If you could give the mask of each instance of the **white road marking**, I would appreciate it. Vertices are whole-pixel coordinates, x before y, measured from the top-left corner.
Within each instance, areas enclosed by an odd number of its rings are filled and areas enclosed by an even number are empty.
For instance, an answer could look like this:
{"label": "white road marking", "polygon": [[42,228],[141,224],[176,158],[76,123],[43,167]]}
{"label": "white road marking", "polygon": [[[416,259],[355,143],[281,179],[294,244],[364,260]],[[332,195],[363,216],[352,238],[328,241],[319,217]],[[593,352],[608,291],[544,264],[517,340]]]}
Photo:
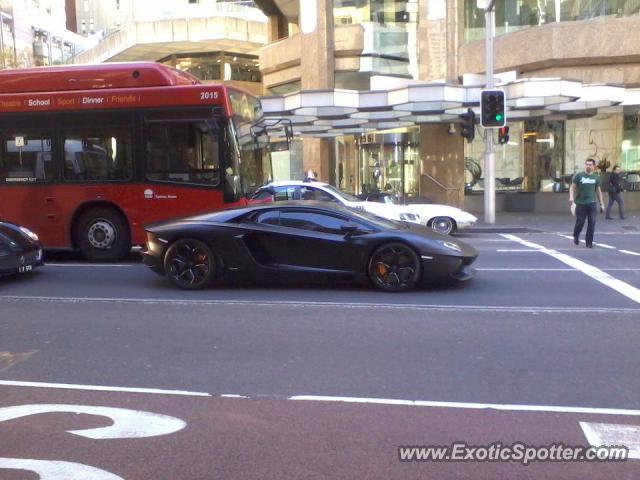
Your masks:
{"label": "white road marking", "polygon": [[503,253],[534,253],[538,252],[538,250],[530,249],[497,249],[496,252]]}
{"label": "white road marking", "polygon": [[[571,268],[476,268],[477,271],[505,271],[510,272],[508,271],[517,272],[574,272],[578,270]],[[628,270],[633,270],[632,268]]]}
{"label": "white road marking", "polygon": [[640,289],[620,280],[593,266],[575,258],[557,251],[522,239],[514,235],[508,234],[502,234],[503,237],[510,239],[527,247],[537,249],[568,265],[581,271],[588,276],[623,295],[637,303],[640,303]]}
{"label": "white road marking", "polygon": [[[510,272],[508,271],[517,272],[579,272],[579,270],[572,268],[476,268],[477,271],[501,271]],[[604,268],[601,270],[608,271],[632,271],[636,272],[640,271],[640,269],[636,268]]]}
{"label": "white road marking", "polygon": [[184,429],[187,425],[184,421],[175,417],[144,411],[121,408],[98,406],[58,404],[29,404],[0,408],[0,423],[23,417],[48,413],[68,413],[92,415],[106,417],[113,421],[112,425],[104,427],[68,431],[68,433],[92,439],[146,438],[167,435]]}
{"label": "white road marking", "polygon": [[567,406],[551,406],[507,404],[474,403],[458,402],[428,401],[375,398],[349,397],[329,396],[300,395],[296,396],[288,397],[289,400],[300,401],[333,402],[367,404],[398,405],[407,406],[430,407],[452,408],[463,409],[489,409],[511,411],[573,413],[607,415],[640,416],[640,410],[608,408],[577,407]]}
{"label": "white road marking", "polygon": [[259,308],[270,307],[307,308],[311,307],[322,308],[336,308],[342,310],[371,309],[434,311],[454,312],[459,311],[476,311],[496,313],[503,312],[534,313],[610,313],[614,312],[636,314],[640,313],[640,309],[636,308],[614,307],[568,307],[550,306],[546,307],[530,306],[474,305],[418,304],[354,303],[350,304],[335,302],[318,302],[290,300],[286,301],[215,300],[196,300],[174,299],[110,298],[19,296],[0,296],[0,300],[19,302],[32,301],[51,303],[94,303],[127,304],[206,306],[219,305],[255,307]]}
{"label": "white road marking", "polygon": [[626,446],[629,450],[628,458],[633,459],[640,459],[640,427],[636,425],[609,424],[601,423],[579,422],[580,425],[590,445],[594,447],[599,447],[604,445],[611,446]]}
{"label": "white road marking", "polygon": [[201,392],[195,392],[176,390],[168,390],[148,388],[139,388],[91,385],[70,384],[58,383],[32,382],[5,380],[0,380],[0,386],[32,387],[37,388],[65,389],[74,390],[97,391],[119,392],[168,395],[191,396],[210,396],[210,394]]}
{"label": "white road marking", "polygon": [[[594,242],[594,245],[608,249],[613,249],[618,251],[622,253],[636,256],[640,256],[640,253],[635,252],[622,249],[618,249],[617,247],[612,246],[596,242]],[[559,236],[573,240],[573,236],[567,235],[561,235]],[[581,243],[585,243],[584,239],[580,240]]]}
{"label": "white road marking", "polygon": [[116,475],[94,467],[78,463],[47,460],[0,458],[0,469],[20,470],[29,471],[35,473],[39,476],[39,480],[123,480],[122,477]]}
{"label": "white road marking", "polygon": [[64,268],[69,267],[75,268],[82,267],[93,267],[95,268],[99,267],[120,268],[128,268],[141,265],[142,264],[112,264],[80,263],[55,263],[45,262],[45,266],[50,267],[56,267],[54,268],[62,267]]}

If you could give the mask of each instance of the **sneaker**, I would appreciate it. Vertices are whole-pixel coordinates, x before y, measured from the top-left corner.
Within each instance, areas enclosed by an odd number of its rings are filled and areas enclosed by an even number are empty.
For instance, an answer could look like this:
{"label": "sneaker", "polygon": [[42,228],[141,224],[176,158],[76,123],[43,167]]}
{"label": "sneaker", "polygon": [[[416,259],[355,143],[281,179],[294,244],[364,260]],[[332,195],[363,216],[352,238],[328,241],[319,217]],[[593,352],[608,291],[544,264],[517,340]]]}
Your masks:
{"label": "sneaker", "polygon": [[591,244],[586,244],[586,248],[593,248],[593,245]]}

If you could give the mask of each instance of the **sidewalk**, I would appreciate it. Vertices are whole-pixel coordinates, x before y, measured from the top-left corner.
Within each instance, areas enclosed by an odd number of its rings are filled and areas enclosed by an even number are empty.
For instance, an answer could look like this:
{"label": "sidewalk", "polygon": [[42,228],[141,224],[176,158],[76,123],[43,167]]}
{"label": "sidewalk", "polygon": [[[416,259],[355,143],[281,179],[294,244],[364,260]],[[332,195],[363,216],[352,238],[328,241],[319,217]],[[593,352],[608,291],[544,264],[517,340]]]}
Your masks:
{"label": "sidewalk", "polygon": [[[476,214],[478,221],[473,228],[461,231],[461,233],[516,233],[539,232],[552,232],[571,233],[576,219],[569,214],[527,213],[498,212],[495,217],[495,224],[485,224],[483,214]],[[623,234],[640,233],[640,214],[630,214],[623,221],[616,217],[612,220],[606,220],[604,214],[598,214],[596,222],[596,233],[618,233]]]}

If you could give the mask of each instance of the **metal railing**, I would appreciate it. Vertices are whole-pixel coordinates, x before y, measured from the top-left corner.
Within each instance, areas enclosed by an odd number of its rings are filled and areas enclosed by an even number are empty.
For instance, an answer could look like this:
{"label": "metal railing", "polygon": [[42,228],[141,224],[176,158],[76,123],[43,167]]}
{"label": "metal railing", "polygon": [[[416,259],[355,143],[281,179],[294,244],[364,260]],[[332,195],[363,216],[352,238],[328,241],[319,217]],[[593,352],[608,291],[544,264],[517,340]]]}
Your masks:
{"label": "metal railing", "polygon": [[461,187],[448,187],[440,182],[435,178],[428,174],[424,173],[420,175],[424,176],[430,180],[443,190],[446,191],[455,191],[460,190]]}

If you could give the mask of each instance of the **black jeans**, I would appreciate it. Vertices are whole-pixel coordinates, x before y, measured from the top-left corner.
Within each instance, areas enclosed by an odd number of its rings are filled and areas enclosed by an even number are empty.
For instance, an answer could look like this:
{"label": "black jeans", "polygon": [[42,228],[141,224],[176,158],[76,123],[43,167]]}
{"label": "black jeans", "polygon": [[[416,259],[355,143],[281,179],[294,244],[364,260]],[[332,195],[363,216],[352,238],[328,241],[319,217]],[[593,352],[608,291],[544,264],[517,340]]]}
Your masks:
{"label": "black jeans", "polygon": [[619,214],[621,219],[624,218],[624,204],[621,192],[615,193],[609,192],[608,206],[606,212],[606,217],[609,218],[611,217],[611,210],[614,202],[617,202],[619,207]]}
{"label": "black jeans", "polygon": [[584,225],[586,218],[587,220],[587,228],[585,241],[588,246],[592,246],[596,220],[597,206],[596,202],[591,204],[581,205],[576,204],[576,221],[574,229],[574,239],[576,243],[579,241],[579,237]]}

